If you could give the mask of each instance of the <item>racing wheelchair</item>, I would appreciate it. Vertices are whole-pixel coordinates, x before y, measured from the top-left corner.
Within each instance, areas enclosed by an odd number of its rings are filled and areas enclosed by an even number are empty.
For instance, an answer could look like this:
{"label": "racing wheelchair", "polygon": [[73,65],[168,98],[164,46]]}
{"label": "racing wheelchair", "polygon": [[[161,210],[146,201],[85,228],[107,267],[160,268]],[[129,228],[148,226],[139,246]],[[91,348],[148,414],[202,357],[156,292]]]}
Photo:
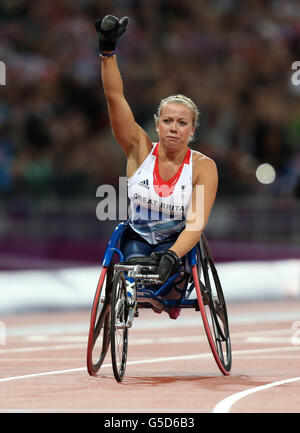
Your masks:
{"label": "racing wheelchair", "polygon": [[[118,246],[128,222],[122,222],[115,229],[110,239],[105,252],[100,276],[95,294],[91,312],[87,349],[87,369],[89,374],[93,376],[97,375],[111,345],[111,358],[113,371],[116,381],[121,382],[125,374],[128,345],[128,335],[134,319],[138,314],[140,308],[150,308],[167,311],[171,307],[184,308],[192,308],[196,311],[200,312],[210,348],[216,363],[223,375],[229,375],[231,370],[232,358],[228,318],[225,300],[221,285],[213,259],[209,251],[207,240],[203,233],[199,242],[185,257],[185,264],[177,274],[173,275],[164,283],[160,282],[155,261],[148,257],[137,257],[125,262],[124,257]],[[172,291],[172,297],[168,296]]]}

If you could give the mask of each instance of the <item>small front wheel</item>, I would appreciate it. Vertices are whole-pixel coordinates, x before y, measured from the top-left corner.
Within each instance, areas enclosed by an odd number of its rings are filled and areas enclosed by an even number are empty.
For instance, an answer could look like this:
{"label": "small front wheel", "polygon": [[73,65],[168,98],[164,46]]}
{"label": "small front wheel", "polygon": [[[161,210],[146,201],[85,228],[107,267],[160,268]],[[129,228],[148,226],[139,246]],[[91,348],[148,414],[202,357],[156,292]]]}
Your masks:
{"label": "small front wheel", "polygon": [[126,367],[128,343],[128,323],[127,325],[129,309],[126,287],[126,282],[123,271],[117,271],[114,276],[112,287],[111,316],[111,326],[110,330],[111,350],[112,365],[115,378],[118,382],[121,382],[124,376]]}

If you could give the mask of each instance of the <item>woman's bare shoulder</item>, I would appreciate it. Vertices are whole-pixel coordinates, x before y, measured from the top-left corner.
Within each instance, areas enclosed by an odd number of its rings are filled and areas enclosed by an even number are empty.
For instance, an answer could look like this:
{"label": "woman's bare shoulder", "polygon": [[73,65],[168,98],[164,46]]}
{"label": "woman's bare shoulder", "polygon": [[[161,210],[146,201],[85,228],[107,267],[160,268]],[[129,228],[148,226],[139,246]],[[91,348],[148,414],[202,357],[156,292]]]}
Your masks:
{"label": "woman's bare shoulder", "polygon": [[205,165],[215,165],[215,161],[211,158],[204,154],[198,151],[194,150],[193,151],[193,164],[194,166]]}
{"label": "woman's bare shoulder", "polygon": [[194,174],[193,176],[194,180],[200,176],[201,178],[203,175],[216,176],[217,176],[217,167],[215,162],[213,159],[202,153],[194,150],[193,153],[193,170]]}

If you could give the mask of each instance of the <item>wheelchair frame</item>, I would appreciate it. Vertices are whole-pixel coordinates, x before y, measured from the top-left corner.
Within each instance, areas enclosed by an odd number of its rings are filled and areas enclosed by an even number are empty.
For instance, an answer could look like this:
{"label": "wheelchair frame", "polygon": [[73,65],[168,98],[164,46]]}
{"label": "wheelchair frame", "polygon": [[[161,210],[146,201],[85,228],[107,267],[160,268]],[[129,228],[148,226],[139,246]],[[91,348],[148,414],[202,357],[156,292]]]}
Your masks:
{"label": "wheelchair frame", "polygon": [[[213,356],[222,374],[228,376],[230,372],[232,362],[230,337],[226,305],[220,281],[204,235],[203,234],[200,241],[187,255],[187,259],[191,272],[185,271],[172,276],[155,291],[147,288],[147,286],[160,283],[158,274],[153,274],[154,267],[139,264],[125,263],[123,254],[117,246],[129,222],[122,222],[115,229],[109,241],[103,258],[102,269],[96,291],[92,308],[91,315],[87,349],[87,370],[90,375],[96,376],[103,362],[111,342],[112,365],[115,378],[118,382],[122,381],[125,373],[128,343],[128,329],[132,326],[133,317],[138,315],[138,308],[151,307],[151,301],[159,302],[165,310],[172,307],[185,308],[195,308],[196,311],[200,311],[204,327]],[[134,279],[137,295],[134,299],[129,299],[126,288],[126,280],[130,276]],[[176,289],[180,295],[178,299],[163,299],[175,286],[175,280],[177,286],[184,282],[184,286]],[[119,363],[117,358],[116,333],[122,333],[121,352]],[[197,298],[193,299],[188,299],[195,288]],[[114,255],[118,255],[119,263],[113,264]],[[204,278],[204,284],[200,279],[202,273]],[[102,288],[105,284],[104,297]],[[100,349],[95,347],[100,343]],[[96,361],[93,360],[96,352]]]}

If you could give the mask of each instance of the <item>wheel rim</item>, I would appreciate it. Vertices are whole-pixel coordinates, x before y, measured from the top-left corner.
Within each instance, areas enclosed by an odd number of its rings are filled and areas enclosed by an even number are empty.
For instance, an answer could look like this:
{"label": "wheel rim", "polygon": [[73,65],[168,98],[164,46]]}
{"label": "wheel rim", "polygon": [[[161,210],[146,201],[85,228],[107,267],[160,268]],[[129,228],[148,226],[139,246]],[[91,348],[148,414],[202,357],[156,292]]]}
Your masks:
{"label": "wheel rim", "polygon": [[[231,352],[231,346],[228,322],[227,311],[224,297],[220,281],[212,259],[209,253],[206,240],[204,238],[203,246],[205,256],[202,261],[198,260],[197,274],[201,288],[201,300],[203,307],[201,312],[205,328],[212,351],[216,361],[222,373],[226,375],[228,374],[231,368],[232,361]],[[200,253],[200,248],[198,247],[197,253],[199,259]]]}
{"label": "wheel rim", "polygon": [[109,290],[108,286],[111,282],[111,276],[110,269],[108,273],[108,268],[103,268],[99,280],[94,299],[91,315],[87,351],[87,368],[90,375],[96,375],[100,368],[108,351],[110,340],[109,341],[110,321],[110,301],[109,297],[105,298],[104,302],[102,302],[101,297],[108,294]]}
{"label": "wheel rim", "polygon": [[110,328],[110,305],[106,305],[102,307],[101,313],[102,313],[99,317],[97,324],[94,331],[93,346],[91,356],[91,362],[92,368],[94,373],[98,372],[103,362],[108,350],[110,342],[109,336]]}
{"label": "wheel rim", "polygon": [[227,371],[230,371],[232,362],[231,345],[228,318],[226,304],[220,280],[218,276],[217,271],[208,248],[208,245],[206,239],[204,239],[204,248],[208,258],[208,271],[210,275],[210,283],[212,294],[212,302],[210,305],[210,312],[214,326],[215,339],[218,350],[219,356],[224,358],[222,360]]}
{"label": "wheel rim", "polygon": [[122,381],[125,372],[127,356],[128,338],[128,329],[126,325],[128,314],[128,310],[125,279],[122,272],[120,273],[116,273],[113,285],[112,305],[111,312],[111,346],[112,362],[114,374],[117,381]]}

